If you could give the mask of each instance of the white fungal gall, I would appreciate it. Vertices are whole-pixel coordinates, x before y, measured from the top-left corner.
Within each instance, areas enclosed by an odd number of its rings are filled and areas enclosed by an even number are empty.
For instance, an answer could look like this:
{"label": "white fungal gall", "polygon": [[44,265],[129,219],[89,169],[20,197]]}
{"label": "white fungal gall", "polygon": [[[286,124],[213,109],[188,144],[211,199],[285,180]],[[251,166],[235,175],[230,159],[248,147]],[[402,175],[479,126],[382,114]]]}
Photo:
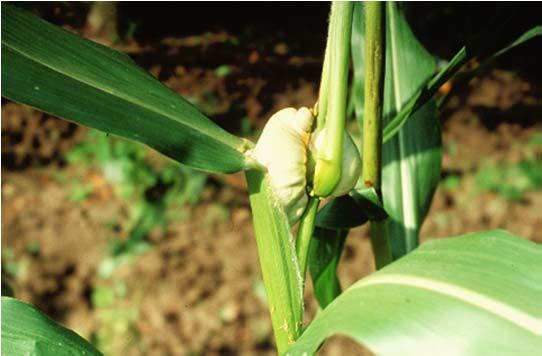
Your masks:
{"label": "white fungal gall", "polygon": [[253,152],[253,157],[261,164],[267,168],[273,191],[278,202],[283,206],[289,221],[290,225],[294,225],[301,217],[308,202],[308,197],[306,188],[307,182],[306,176],[307,172],[307,153],[311,130],[314,119],[309,109],[303,107],[298,110],[291,108],[282,109],[273,115],[266,124]]}
{"label": "white fungal gall", "polygon": [[[302,216],[308,203],[307,174],[314,174],[314,166],[308,171],[309,152],[313,157],[317,157],[318,151],[322,145],[325,134],[325,129],[316,133],[311,134],[314,118],[310,110],[305,107],[298,109],[292,108],[283,109],[272,115],[265,126],[253,152],[253,158],[260,164],[266,167],[274,194],[277,201],[284,209],[289,221],[290,225],[294,225]],[[361,167],[361,160],[357,149],[350,135],[345,132],[341,170],[341,178],[331,195],[336,197],[347,194],[355,185],[360,175]]]}

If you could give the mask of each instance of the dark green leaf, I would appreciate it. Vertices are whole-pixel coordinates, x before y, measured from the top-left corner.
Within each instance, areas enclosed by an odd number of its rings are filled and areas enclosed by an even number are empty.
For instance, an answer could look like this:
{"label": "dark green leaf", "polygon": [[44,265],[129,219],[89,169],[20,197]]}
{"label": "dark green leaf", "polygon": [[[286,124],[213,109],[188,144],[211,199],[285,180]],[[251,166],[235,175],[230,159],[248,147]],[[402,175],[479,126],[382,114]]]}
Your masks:
{"label": "dark green leaf", "polygon": [[243,153],[247,148],[247,142],[224,131],[207,118],[194,107],[133,63],[131,59],[123,54],[79,37],[2,2],[2,96],[78,123],[143,143],[180,162],[198,169],[215,172],[236,172],[246,167]]}
{"label": "dark green leaf", "polygon": [[[350,196],[334,200],[323,208],[317,217],[316,226],[329,229],[348,229],[360,225],[368,220],[382,220],[389,215],[388,230],[394,257],[398,258],[414,248],[417,244],[419,230],[430,205],[434,190],[439,181],[441,152],[439,123],[436,117],[434,100],[419,111],[383,149],[383,187],[384,209],[376,192],[372,189],[359,189],[352,192]],[[401,105],[430,77],[434,69],[434,64],[431,57],[416,40],[403,17],[397,10],[395,4],[388,4],[387,19],[387,37],[384,111],[385,119],[388,119],[401,109]],[[330,246],[323,243],[323,238],[342,232],[335,230],[324,233],[319,230],[321,242],[315,242],[315,249],[326,252],[311,255],[309,266],[313,280],[330,280],[331,286],[327,289],[323,287],[316,291],[317,299],[324,304],[337,295],[334,285],[338,285],[334,271],[323,278],[313,272],[321,270],[320,264],[330,268],[336,268],[336,262],[340,257],[342,245],[334,241],[327,242]],[[357,2],[354,11],[354,19],[352,41],[352,53],[354,68],[354,97],[356,112],[362,128],[364,73],[364,31],[363,6]],[[329,256],[333,252],[336,256]]]}
{"label": "dark green leaf", "polygon": [[315,223],[316,226],[329,229],[348,229],[362,225],[369,220],[381,220],[386,219],[387,215],[377,194],[374,188],[364,188],[351,191],[350,195],[341,196],[333,199],[322,208],[318,213]]}
{"label": "dark green leaf", "polygon": [[348,195],[345,195],[332,200],[321,209],[318,213],[315,222],[316,226],[329,229],[347,229],[362,225],[368,220],[364,212],[360,208],[352,197]]}
{"label": "dark green leaf", "polygon": [[360,226],[369,220],[381,220],[387,217],[376,191],[372,187],[352,192],[348,195],[335,198],[319,211],[316,220],[316,226],[310,247],[309,260],[309,270],[313,281],[314,293],[322,309],[341,293],[340,283],[336,274],[336,269],[338,265],[344,244],[350,228]]}
{"label": "dark green leaf", "polygon": [[375,189],[371,187],[372,188],[361,188],[353,191],[349,194],[354,200],[358,207],[369,220],[383,220],[388,216],[378,195]]}
{"label": "dark green leaf", "polygon": [[310,246],[309,263],[309,269],[313,284],[313,290],[321,308],[325,308],[330,303],[341,293],[341,286],[336,271],[347,235],[349,230],[329,229],[316,227]]}
{"label": "dark green leaf", "polygon": [[432,355],[437,354],[473,356],[486,355],[536,355],[542,348],[542,246],[521,239],[503,231],[490,231],[425,243],[413,252],[370,276],[359,281],[344,292],[319,314],[289,351],[289,355],[312,355],[326,338],[337,333],[350,336],[378,355]]}
{"label": "dark green leaf", "polygon": [[101,353],[85,340],[74,332],[63,327],[53,321],[34,307],[16,299],[8,297],[2,297],[1,305],[2,309],[2,323],[1,327],[2,345],[2,355],[36,355],[40,356],[85,355],[101,355]]}

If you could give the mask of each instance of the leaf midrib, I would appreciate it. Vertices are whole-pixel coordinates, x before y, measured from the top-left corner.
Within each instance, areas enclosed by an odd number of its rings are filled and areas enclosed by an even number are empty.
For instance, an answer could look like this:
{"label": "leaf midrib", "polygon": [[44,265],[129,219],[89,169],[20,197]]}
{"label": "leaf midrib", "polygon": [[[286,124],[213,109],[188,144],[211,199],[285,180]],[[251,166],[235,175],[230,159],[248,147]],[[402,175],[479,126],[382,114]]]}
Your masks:
{"label": "leaf midrib", "polygon": [[432,279],[408,275],[398,274],[388,274],[368,278],[360,281],[351,287],[353,289],[366,287],[374,285],[396,285],[407,286],[430,291],[451,297],[484,310],[494,315],[538,336],[542,336],[542,319],[534,317],[523,311],[491,297],[463,287],[448,283]]}

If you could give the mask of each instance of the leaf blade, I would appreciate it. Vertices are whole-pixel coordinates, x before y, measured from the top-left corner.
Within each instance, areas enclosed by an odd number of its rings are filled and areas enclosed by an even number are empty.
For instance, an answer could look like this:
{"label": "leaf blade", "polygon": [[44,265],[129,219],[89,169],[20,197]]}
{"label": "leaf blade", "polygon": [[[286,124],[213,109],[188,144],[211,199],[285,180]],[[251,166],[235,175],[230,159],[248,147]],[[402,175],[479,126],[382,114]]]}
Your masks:
{"label": "leaf blade", "polygon": [[315,296],[321,308],[324,308],[340,295],[342,291],[340,281],[337,275],[337,268],[349,230],[341,229],[331,229],[316,226],[310,248],[310,258],[309,269],[313,284],[313,288]]}
{"label": "leaf blade", "polygon": [[180,162],[198,169],[215,172],[234,172],[247,167],[243,153],[248,147],[247,142],[228,133],[220,128],[191,105],[134,64],[128,56],[76,36],[8,5],[2,4],[2,48],[4,52],[2,59],[2,95],[12,100],[30,105],[52,114],[67,118],[78,123],[141,142]]}
{"label": "leaf blade", "polygon": [[299,355],[303,352],[314,352],[325,338],[336,333],[347,334],[379,354],[391,354],[414,355],[437,350],[445,350],[451,354],[479,355],[488,354],[502,354],[529,355],[542,347],[542,247],[532,242],[523,240],[507,232],[498,230],[464,235],[459,237],[425,243],[417,250],[368,277],[359,281],[331,303],[306,330],[294,347],[289,350],[290,355]]}
{"label": "leaf blade", "polygon": [[[383,145],[383,180],[382,189],[384,206],[390,217],[388,221],[388,233],[391,238],[392,253],[395,260],[417,246],[419,231],[431,204],[433,195],[440,178],[441,150],[440,124],[436,112],[435,101],[431,100],[415,113],[396,135]],[[400,111],[409,99],[435,71],[435,64],[432,57],[415,38],[407,22],[395,4],[387,3],[388,22],[385,89],[384,110],[384,122],[387,123],[394,114]]]}
{"label": "leaf blade", "polygon": [[[478,54],[483,51],[484,45],[488,38],[487,33],[492,37],[496,37],[489,27],[485,32],[479,35],[477,39],[472,44],[462,47],[448,63],[448,64],[437,73],[413,96],[386,126],[383,133],[383,141],[386,142],[392,138],[415,112],[434,96],[439,88],[447,81],[455,77],[461,67]],[[500,56],[520,45],[538,36],[542,36],[542,26],[535,26],[522,34],[515,40],[509,44],[497,50],[493,53],[487,56],[477,69],[470,74],[467,79],[471,79],[486,68]],[[492,46],[496,48],[501,46]]]}
{"label": "leaf blade", "polygon": [[2,354],[9,355],[33,354],[38,355],[101,355],[101,353],[85,340],[74,332],[59,325],[38,310],[32,306],[16,299],[2,296]]}

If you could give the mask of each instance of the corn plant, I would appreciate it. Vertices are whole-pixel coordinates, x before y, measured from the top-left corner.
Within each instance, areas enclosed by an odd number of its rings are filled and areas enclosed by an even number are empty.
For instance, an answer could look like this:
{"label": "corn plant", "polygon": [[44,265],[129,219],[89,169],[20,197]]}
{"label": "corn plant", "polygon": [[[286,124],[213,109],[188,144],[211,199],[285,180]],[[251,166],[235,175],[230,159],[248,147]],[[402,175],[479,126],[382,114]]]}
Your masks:
{"label": "corn plant", "polygon": [[[506,51],[542,33],[542,27],[536,27],[518,37],[513,43],[503,43],[495,27],[481,34],[457,53],[439,72],[432,57],[415,38],[397,3],[332,3],[318,102],[311,108],[287,108],[271,116],[257,144],[224,131],[194,107],[135,65],[128,56],[78,37],[8,5],[2,4],[2,96],[75,122],[142,143],[183,164],[202,171],[228,174],[244,170],[247,180],[259,257],[278,354],[290,355],[314,354],[328,337],[337,333],[348,335],[377,354],[532,355],[542,350],[542,247],[503,231],[488,231],[419,244],[419,233],[440,177],[441,141],[435,94],[439,87],[455,75],[466,62],[475,57],[484,66]],[[96,354],[100,352],[76,334],[55,324],[33,307],[10,297],[2,297],[2,341],[5,354]],[[335,273],[349,229],[368,222],[377,271],[343,291]],[[303,325],[305,276],[310,274],[321,310],[308,325]],[[363,133],[357,145],[345,129],[348,97],[353,101],[355,116]],[[298,224],[295,238],[291,226]]]}

